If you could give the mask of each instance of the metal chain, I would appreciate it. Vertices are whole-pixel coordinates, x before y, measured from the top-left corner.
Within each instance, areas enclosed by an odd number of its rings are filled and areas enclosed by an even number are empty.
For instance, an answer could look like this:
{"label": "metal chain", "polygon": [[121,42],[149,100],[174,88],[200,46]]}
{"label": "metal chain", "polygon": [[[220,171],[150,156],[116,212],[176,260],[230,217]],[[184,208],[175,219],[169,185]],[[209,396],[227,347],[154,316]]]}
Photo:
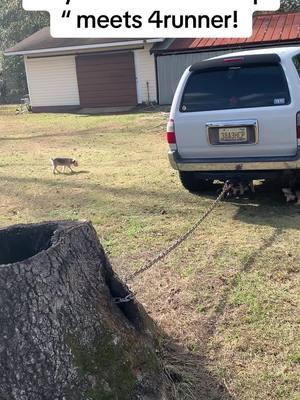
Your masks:
{"label": "metal chain", "polygon": [[116,304],[126,303],[131,301],[135,298],[135,294],[132,292],[130,292],[127,296],[123,298],[119,297],[113,299],[113,302]]}
{"label": "metal chain", "polygon": [[[155,257],[149,261],[146,262],[143,266],[133,273],[129,275],[125,278],[125,283],[127,283],[146,271],[165,258],[185,241],[198,227],[214,210],[225,195],[231,188],[231,183],[226,182],[223,187],[222,191],[216,199],[203,215],[199,218],[189,230],[182,235],[168,247],[162,251]],[[126,297],[122,298],[115,298],[113,303],[126,303],[132,301],[135,297],[134,293],[130,292]]]}

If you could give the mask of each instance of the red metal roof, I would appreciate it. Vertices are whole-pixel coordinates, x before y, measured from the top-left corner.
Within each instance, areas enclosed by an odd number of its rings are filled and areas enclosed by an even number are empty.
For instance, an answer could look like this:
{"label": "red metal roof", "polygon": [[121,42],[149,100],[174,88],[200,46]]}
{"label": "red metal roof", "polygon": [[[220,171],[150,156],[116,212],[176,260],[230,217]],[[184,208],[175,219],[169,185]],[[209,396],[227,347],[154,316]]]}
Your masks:
{"label": "red metal roof", "polygon": [[217,38],[208,39],[208,38],[175,39],[173,43],[165,50],[169,51],[188,50],[205,49],[213,47],[236,46],[234,45],[243,46],[247,46],[250,44],[257,44],[261,43],[270,44],[274,42],[279,44],[285,41],[300,40],[300,12],[296,12],[294,13],[268,14],[258,15],[254,16],[253,27],[253,35],[249,38],[237,38],[233,39],[227,38],[223,39]]}

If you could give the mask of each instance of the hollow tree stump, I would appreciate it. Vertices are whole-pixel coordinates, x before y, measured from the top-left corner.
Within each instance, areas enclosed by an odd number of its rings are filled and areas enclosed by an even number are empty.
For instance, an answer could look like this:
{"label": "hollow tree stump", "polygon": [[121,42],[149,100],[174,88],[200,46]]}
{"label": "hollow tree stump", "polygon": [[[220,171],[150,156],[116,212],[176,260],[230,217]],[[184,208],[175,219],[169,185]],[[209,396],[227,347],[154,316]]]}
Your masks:
{"label": "hollow tree stump", "polygon": [[162,371],[155,352],[154,340],[150,333],[149,322],[140,306],[133,301],[119,306],[113,303],[113,297],[126,296],[128,290],[115,275],[98,240],[96,233],[91,224],[78,222],[50,222],[33,225],[22,225],[0,230],[0,400],[158,400],[164,398]]}

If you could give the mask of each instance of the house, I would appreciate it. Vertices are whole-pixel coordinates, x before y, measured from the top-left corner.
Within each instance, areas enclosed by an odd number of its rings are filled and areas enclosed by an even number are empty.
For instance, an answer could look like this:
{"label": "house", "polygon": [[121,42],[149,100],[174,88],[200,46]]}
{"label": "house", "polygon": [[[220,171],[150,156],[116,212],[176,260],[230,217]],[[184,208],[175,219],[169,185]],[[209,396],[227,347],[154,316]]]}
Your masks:
{"label": "house", "polygon": [[150,52],[153,44],[164,40],[162,39],[59,39],[51,37],[49,28],[44,28],[6,51],[6,55],[19,55],[24,56],[28,87],[32,108],[36,112],[55,112],[73,110],[81,108],[124,107],[130,107],[142,103],[157,102],[157,94],[155,64],[154,56]]}
{"label": "house", "polygon": [[171,104],[173,96],[181,76],[185,69],[193,63],[230,52],[261,47],[274,47],[292,45],[300,45],[300,12],[292,13],[275,13],[257,14],[254,18],[253,34],[250,38],[232,39],[210,39],[204,38],[174,39],[56,39],[51,37],[49,28],[45,28],[7,50],[6,55],[24,55],[28,86],[33,111],[64,111],[82,108],[119,107],[129,107],[144,103]]}
{"label": "house", "polygon": [[249,49],[267,47],[274,47],[292,45],[300,45],[300,11],[293,13],[273,13],[259,14],[254,17],[253,34],[250,38],[232,39],[219,39],[215,38],[211,39],[204,38],[178,39],[158,43],[154,45],[152,52],[156,58],[158,89],[158,100],[159,104],[170,104],[179,81],[185,69],[192,64],[199,61],[231,52]]}

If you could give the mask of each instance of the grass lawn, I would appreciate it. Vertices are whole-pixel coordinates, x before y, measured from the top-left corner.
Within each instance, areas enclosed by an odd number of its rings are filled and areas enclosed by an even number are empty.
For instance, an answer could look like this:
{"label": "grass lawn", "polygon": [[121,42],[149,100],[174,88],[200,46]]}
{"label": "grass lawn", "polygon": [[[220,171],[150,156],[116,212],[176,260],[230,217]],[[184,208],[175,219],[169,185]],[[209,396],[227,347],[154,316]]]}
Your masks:
{"label": "grass lawn", "polygon": [[[261,187],[254,200],[223,202],[205,224],[180,249],[132,283],[132,288],[150,315],[173,341],[181,345],[189,360],[194,376],[195,399],[202,400],[235,399],[240,400],[300,400],[300,306],[299,302],[300,230],[300,208],[286,205],[280,193]],[[190,194],[181,187],[176,172],[170,169],[166,155],[167,149],[164,139],[166,113],[150,112],[113,116],[37,115],[26,114],[15,116],[13,108],[3,107],[0,111],[0,226],[54,219],[88,219],[92,221],[115,269],[122,277],[135,269],[186,230],[211,203],[215,193],[198,196]],[[49,158],[62,156],[78,158],[80,165],[76,174],[52,175]],[[191,398],[187,392],[180,395],[183,400]]]}

